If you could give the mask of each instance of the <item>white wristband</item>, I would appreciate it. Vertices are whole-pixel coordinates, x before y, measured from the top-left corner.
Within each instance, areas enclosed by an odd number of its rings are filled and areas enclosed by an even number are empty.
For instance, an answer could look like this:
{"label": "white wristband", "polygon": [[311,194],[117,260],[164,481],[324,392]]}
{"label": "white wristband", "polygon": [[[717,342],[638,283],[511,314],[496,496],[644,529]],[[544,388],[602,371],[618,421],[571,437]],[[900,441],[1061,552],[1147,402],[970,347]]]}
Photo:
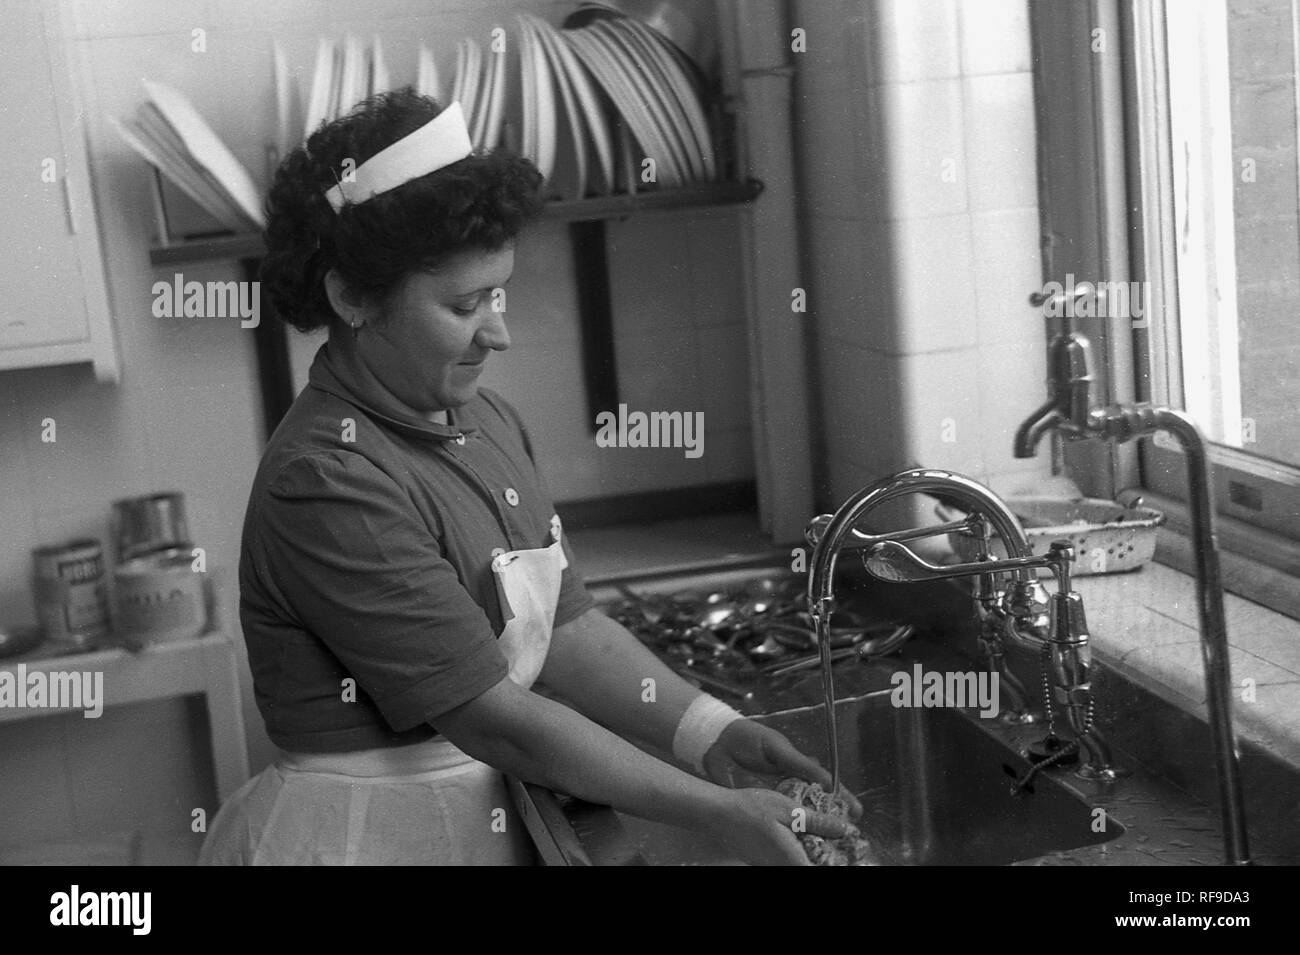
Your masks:
{"label": "white wristband", "polygon": [[694,699],[682,716],[676,729],[672,745],[673,755],[690,766],[699,774],[703,774],[703,757],[717,740],[725,728],[735,720],[743,718],[742,714],[708,694],[701,694]]}

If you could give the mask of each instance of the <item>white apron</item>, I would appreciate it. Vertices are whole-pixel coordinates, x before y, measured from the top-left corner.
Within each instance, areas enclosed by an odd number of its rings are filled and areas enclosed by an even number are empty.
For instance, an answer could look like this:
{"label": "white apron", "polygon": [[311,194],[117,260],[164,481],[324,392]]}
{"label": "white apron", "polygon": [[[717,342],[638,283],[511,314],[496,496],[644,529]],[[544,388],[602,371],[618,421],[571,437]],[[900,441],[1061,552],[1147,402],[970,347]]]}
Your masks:
{"label": "white apron", "polygon": [[[441,738],[414,745],[335,754],[283,754],[235,793],[218,811],[200,854],[199,865],[512,865],[532,862],[531,844],[500,773]],[[505,627],[498,640],[508,661],[510,678],[527,690],[542,670],[549,648],[565,559],[558,516],[552,518],[552,544],[545,548],[502,553],[493,557],[492,566]]]}

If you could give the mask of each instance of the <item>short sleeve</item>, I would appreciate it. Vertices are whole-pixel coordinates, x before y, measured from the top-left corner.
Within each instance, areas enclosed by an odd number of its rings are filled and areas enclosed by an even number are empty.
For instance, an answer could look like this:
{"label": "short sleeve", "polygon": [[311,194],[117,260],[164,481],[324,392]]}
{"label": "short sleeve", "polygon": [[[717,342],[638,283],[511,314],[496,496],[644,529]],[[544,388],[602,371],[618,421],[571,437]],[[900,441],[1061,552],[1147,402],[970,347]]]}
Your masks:
{"label": "short sleeve", "polygon": [[481,694],[507,676],[508,666],[485,614],[462,585],[454,567],[443,557],[437,540],[400,487],[365,457],[345,452],[304,454],[289,461],[269,484],[260,506],[258,537],[259,562],[301,625],[324,643],[370,697],[394,730],[403,731],[425,723]]}

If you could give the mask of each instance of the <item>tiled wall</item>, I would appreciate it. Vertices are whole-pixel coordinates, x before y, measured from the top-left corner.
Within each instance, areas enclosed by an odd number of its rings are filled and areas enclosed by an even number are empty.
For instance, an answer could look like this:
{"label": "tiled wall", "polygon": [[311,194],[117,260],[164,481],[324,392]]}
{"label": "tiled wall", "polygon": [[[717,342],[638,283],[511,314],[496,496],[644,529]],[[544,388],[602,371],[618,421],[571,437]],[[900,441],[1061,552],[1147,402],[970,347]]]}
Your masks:
{"label": "tiled wall", "polygon": [[[1295,461],[1300,443],[1300,423],[1295,414],[1295,394],[1277,386],[1300,381],[1300,341],[1295,332],[1296,316],[1300,311],[1300,221],[1297,217],[1296,53],[1290,0],[1234,0],[1228,4],[1228,35],[1234,168],[1239,172],[1234,181],[1235,231],[1243,416],[1255,420],[1257,442],[1248,449],[1277,459]],[[1253,164],[1253,175],[1248,175],[1243,163]]]}
{"label": "tiled wall", "polygon": [[1026,304],[1029,293],[1040,286],[1033,90],[1027,0],[923,0],[804,0],[795,4],[794,25],[807,31],[807,52],[795,55],[811,309],[828,449],[825,493],[833,504],[869,481],[911,463],[953,469],[1004,490],[1032,484],[1047,472],[1044,457],[1021,461],[1010,453],[1015,426],[1045,398],[1045,340],[1041,317]]}
{"label": "tiled wall", "polygon": [[[94,191],[123,367],[119,386],[98,386],[85,367],[0,372],[0,520],[6,543],[0,550],[0,619],[7,623],[35,620],[30,588],[30,551],[39,544],[85,535],[106,539],[110,503],[120,497],[173,488],[186,493],[193,536],[208,549],[210,564],[232,584],[247,491],[260,454],[260,411],[252,335],[234,322],[154,319],[150,313],[151,285],[158,277],[146,254],[154,231],[145,166],[110,129],[108,118],[134,112],[144,76],[183,90],[259,181],[264,180],[262,144],[272,137],[271,36],[281,38],[292,67],[310,69],[318,36],[380,35],[394,80],[413,80],[418,40],[427,37],[446,71],[458,37],[479,34],[524,6],[558,23],[570,2],[279,0],[216,0],[180,4],[165,0],[63,0],[70,19],[69,58],[84,71],[78,81],[86,118]],[[600,450],[590,438],[579,389],[576,296],[562,227],[547,226],[536,242],[522,248],[509,304],[514,346],[489,379],[525,412],[557,498],[573,499],[752,476],[736,235],[726,211],[610,224],[621,381],[633,408],[706,411],[706,454],[690,462],[678,451]],[[213,798],[202,726],[182,701],[110,710],[90,731],[75,717],[53,717],[0,727],[0,844],[96,833],[110,822],[166,829],[187,827],[188,808]],[[272,755],[254,706],[248,668],[241,663],[246,722],[254,772]],[[186,278],[227,280],[238,276],[233,263],[186,269]],[[237,622],[237,593],[229,584],[221,591],[222,617]],[[57,444],[38,440],[43,417],[58,421]],[[206,53],[192,52],[195,28],[206,30]]]}

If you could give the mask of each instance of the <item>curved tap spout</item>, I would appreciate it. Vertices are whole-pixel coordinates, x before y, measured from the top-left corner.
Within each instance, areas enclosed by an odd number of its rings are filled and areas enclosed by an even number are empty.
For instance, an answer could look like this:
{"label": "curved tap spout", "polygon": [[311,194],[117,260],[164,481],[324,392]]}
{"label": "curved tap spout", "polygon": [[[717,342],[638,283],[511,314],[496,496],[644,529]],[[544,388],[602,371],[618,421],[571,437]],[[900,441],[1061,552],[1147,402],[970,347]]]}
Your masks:
{"label": "curved tap spout", "polygon": [[[825,526],[813,552],[809,574],[808,601],[810,611],[815,615],[824,610],[828,616],[833,601],[832,586],[835,567],[839,554],[850,542],[861,546],[862,536],[853,530],[868,512],[891,500],[916,493],[937,492],[961,500],[986,518],[1003,542],[1010,558],[1029,558],[1033,556],[1021,524],[1005,503],[986,487],[962,475],[939,469],[913,468],[894,474],[860,490],[845,501]],[[1033,569],[1017,568],[1009,572],[1019,581],[1027,583],[1035,579]]]}
{"label": "curved tap spout", "polygon": [[1037,409],[1018,427],[1014,440],[1013,453],[1016,458],[1031,458],[1035,456],[1037,447],[1043,436],[1060,425],[1064,418],[1057,406],[1057,400],[1053,397]]}
{"label": "curved tap spout", "polygon": [[[934,491],[961,500],[987,519],[1003,542],[1010,559],[1027,559],[1033,556],[1020,523],[1003,501],[981,484],[959,474],[938,469],[912,468],[883,479],[858,491],[837,510],[828,523],[818,523],[820,534],[812,555],[807,593],[809,610],[818,634],[828,747],[833,792],[838,788],[840,778],[830,633],[830,617],[834,610],[833,584],[835,567],[840,552],[851,544],[862,545],[863,537],[854,528],[868,512],[888,501],[907,495]],[[1018,566],[1009,571],[1018,584],[1028,584],[1035,579],[1033,569]]]}

